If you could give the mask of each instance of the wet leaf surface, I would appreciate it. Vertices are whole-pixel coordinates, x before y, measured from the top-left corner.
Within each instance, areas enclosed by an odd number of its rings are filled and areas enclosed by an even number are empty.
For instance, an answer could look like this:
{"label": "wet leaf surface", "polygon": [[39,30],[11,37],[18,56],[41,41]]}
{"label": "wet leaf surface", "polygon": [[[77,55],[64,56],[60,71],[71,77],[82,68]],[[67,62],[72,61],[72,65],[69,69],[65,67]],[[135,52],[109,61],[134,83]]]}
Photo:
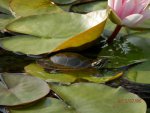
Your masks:
{"label": "wet leaf surface", "polygon": [[150,61],[146,61],[148,62],[145,62],[134,67],[129,70],[129,72],[127,72],[127,76],[126,76],[128,80],[133,82],[146,84],[150,84],[150,68],[149,64],[150,66]]}
{"label": "wet leaf surface", "polygon": [[64,84],[68,83],[72,83],[76,81],[76,82],[85,81],[100,83],[105,83],[105,82],[113,80],[118,78],[122,76],[122,73],[117,74],[111,73],[103,75],[99,72],[96,70],[90,69],[90,68],[85,70],[79,71],[74,71],[68,72],[70,71],[63,72],[59,71],[61,72],[54,71],[56,70],[51,70],[51,72],[47,72],[40,66],[36,64],[31,64],[25,67],[26,74],[27,73],[33,76],[38,77],[48,82],[55,82],[66,83]]}
{"label": "wet leaf surface", "polygon": [[107,66],[110,68],[116,68],[124,66],[138,62],[139,62],[150,59],[150,54],[148,49],[150,46],[150,42],[149,38],[143,38],[131,36],[130,35],[128,36],[119,38],[119,39],[115,41],[113,45],[107,46],[109,45],[105,45],[102,50],[99,54],[99,58],[109,58],[110,61],[110,65]]}

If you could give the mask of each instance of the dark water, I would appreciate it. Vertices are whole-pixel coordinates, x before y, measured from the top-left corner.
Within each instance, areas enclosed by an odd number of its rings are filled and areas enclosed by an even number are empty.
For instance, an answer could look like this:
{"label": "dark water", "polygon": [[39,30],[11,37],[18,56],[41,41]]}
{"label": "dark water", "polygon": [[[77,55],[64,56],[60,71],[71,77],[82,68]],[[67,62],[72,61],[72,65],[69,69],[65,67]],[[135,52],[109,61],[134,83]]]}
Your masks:
{"label": "dark water", "polygon": [[24,70],[24,66],[25,66],[31,63],[32,62],[34,62],[34,58],[31,58],[24,55],[19,55],[6,51],[2,49],[0,49],[0,73],[5,72],[16,73],[25,71]]}

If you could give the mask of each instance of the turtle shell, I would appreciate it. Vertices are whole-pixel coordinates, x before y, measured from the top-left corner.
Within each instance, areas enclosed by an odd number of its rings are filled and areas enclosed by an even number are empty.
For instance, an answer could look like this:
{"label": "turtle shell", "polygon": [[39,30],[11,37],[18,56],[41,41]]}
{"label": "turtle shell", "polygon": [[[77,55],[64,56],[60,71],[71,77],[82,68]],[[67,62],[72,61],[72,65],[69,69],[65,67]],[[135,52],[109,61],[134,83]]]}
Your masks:
{"label": "turtle shell", "polygon": [[70,70],[85,69],[91,67],[91,60],[79,54],[75,53],[72,53],[67,52],[63,53],[59,53],[52,56],[46,59],[40,59],[36,62],[40,65],[46,69],[64,70]]}

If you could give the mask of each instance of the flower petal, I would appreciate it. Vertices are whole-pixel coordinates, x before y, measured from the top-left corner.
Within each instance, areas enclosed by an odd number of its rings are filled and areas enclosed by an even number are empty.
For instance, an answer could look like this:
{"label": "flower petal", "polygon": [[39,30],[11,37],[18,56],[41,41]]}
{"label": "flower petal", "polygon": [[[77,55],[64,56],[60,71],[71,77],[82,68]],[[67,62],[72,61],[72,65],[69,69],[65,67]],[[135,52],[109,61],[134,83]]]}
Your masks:
{"label": "flower petal", "polygon": [[124,1],[124,3],[121,9],[123,10],[120,12],[119,13],[119,17],[122,19],[126,18],[125,17],[130,15],[133,14],[133,11],[135,7],[135,0],[128,0]]}
{"label": "flower petal", "polygon": [[150,5],[149,8],[148,6],[146,10],[145,8],[145,10],[142,14],[144,15],[144,21],[146,19],[150,19]]}
{"label": "flower petal", "polygon": [[114,6],[114,0],[108,0],[108,6],[112,8],[113,10]]}
{"label": "flower petal", "polygon": [[130,15],[126,17],[122,20],[122,25],[124,25],[130,27],[135,27],[136,25],[135,24],[139,22],[140,22],[140,21],[143,17],[143,15],[139,14],[134,14]]}
{"label": "flower petal", "polygon": [[115,12],[116,10],[117,15],[118,13],[119,12],[120,12],[122,5],[122,0],[114,0],[114,8],[113,8]]}
{"label": "flower petal", "polygon": [[147,8],[150,3],[150,0],[137,0],[136,3],[136,8],[135,13],[140,13],[140,14]]}

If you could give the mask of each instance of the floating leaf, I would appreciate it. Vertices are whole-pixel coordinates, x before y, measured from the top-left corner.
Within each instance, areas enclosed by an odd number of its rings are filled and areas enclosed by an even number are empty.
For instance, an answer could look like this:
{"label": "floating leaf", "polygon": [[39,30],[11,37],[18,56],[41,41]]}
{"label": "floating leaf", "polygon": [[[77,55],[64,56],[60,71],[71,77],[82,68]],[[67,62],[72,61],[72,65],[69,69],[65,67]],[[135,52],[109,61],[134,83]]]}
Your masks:
{"label": "floating leaf", "polygon": [[34,1],[28,0],[20,0],[22,1],[18,0],[11,0],[10,5],[11,8],[14,12],[16,16],[26,16],[33,15],[48,14],[54,12],[61,12],[63,11],[59,8],[49,0],[38,0]]}
{"label": "floating leaf", "polygon": [[69,4],[74,2],[78,0],[51,0],[54,2],[58,4]]}
{"label": "floating leaf", "polygon": [[0,105],[9,106],[13,106],[26,104],[40,99],[47,95],[49,92],[49,87],[45,82],[40,79],[25,75],[19,74],[13,74],[5,73],[0,75],[0,101]]}
{"label": "floating leaf", "polygon": [[139,83],[150,84],[150,61],[143,63],[136,66],[130,69],[126,76],[128,80],[134,82]]}
{"label": "floating leaf", "polygon": [[31,75],[42,79],[47,81],[48,82],[56,82],[67,83],[74,82],[75,81],[75,77],[67,74],[60,73],[54,74],[56,73],[49,73],[45,71],[42,67],[36,64],[31,64],[25,67],[26,74],[27,73]]}
{"label": "floating leaf", "polygon": [[52,86],[52,88],[64,101],[63,103],[62,101],[55,99],[51,98],[47,98],[38,103],[37,103],[33,106],[27,108],[15,110],[11,110],[11,113],[35,113],[39,112],[48,113],[96,113],[144,113],[146,112],[146,103],[140,98],[136,95],[128,92],[122,88],[119,88],[115,89],[104,85],[98,84],[82,83],[78,83],[80,84],[74,84],[70,86]]}
{"label": "floating leaf", "polygon": [[72,6],[71,10],[74,12],[81,13],[86,13],[98,10],[105,9],[106,9],[107,5],[107,2],[103,1],[98,1],[94,2],[82,4]]}
{"label": "floating leaf", "polygon": [[0,0],[0,12],[6,13],[7,14],[11,14],[9,6],[9,0]]}
{"label": "floating leaf", "polygon": [[2,46],[1,44],[1,46],[5,49],[15,51],[13,52],[18,52],[28,54],[39,55],[37,54],[47,53],[53,50],[54,48],[55,50],[55,46],[59,46],[57,45],[65,40],[63,39],[46,39],[33,36],[21,35],[17,35],[19,36],[8,37],[7,39],[7,37],[0,39],[1,41]]}
{"label": "floating leaf", "polygon": [[43,113],[41,112],[46,113],[73,113],[70,111],[72,111],[65,103],[57,99],[51,98],[48,98],[44,99],[36,103],[30,107],[25,108],[21,109],[10,109],[10,112],[13,113]]}
{"label": "floating leaf", "polygon": [[31,16],[29,17],[21,18],[15,21],[9,25],[8,24],[7,29],[15,32],[33,35],[39,37],[25,36],[18,36],[9,38],[5,38],[1,40],[1,44],[3,48],[16,52],[19,52],[27,54],[31,54],[36,55],[50,52],[49,53],[57,51],[68,48],[73,48],[78,47],[93,41],[97,39],[101,34],[103,30],[107,16],[106,12],[104,9],[103,11],[99,11],[90,13],[85,15],[80,14],[68,13],[58,13],[46,15]]}
{"label": "floating leaf", "polygon": [[[71,107],[75,109],[75,111],[79,112],[80,113],[115,113],[119,112],[124,113],[145,113],[146,111],[146,106],[145,102],[136,95],[128,92],[125,90],[121,88],[119,88],[115,89],[104,85],[96,84],[84,83],[80,83],[78,84],[74,84],[70,86],[53,86],[51,87],[54,92],[58,95]],[[130,99],[136,100],[140,99],[142,101],[138,102],[135,101],[131,102],[132,101],[124,102],[127,100],[132,100]]]}
{"label": "floating leaf", "polygon": [[7,24],[8,24],[14,20],[14,17],[13,17],[9,15],[4,14],[0,14],[0,30],[3,30]]}
{"label": "floating leaf", "polygon": [[48,82],[54,82],[67,83],[71,83],[76,81],[77,80],[87,80],[91,82],[102,83],[104,83],[118,78],[123,75],[121,74],[123,73],[120,73],[115,76],[109,75],[102,77],[96,77],[96,74],[100,74],[96,71],[93,71],[89,69],[88,69],[81,71],[77,72],[79,71],[68,72],[64,73],[65,72],[61,73],[49,73],[45,71],[42,67],[36,64],[31,64],[25,67],[25,71],[33,76],[38,77],[42,79],[47,81]]}

